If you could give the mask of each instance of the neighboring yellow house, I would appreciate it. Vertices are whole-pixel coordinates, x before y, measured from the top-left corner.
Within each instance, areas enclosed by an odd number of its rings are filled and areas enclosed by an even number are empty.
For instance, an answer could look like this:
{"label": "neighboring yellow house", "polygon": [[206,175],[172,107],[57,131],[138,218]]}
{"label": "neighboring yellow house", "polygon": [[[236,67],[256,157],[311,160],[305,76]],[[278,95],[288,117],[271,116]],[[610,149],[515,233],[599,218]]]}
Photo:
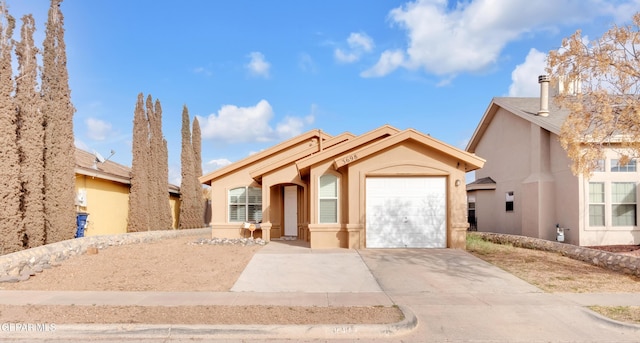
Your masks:
{"label": "neighboring yellow house", "polygon": [[[94,154],[76,148],[75,156],[76,160],[75,172],[76,208],[77,212],[84,212],[89,213],[87,226],[84,233],[87,236],[127,233],[128,208],[131,172],[130,168],[111,161],[99,162]],[[179,212],[179,187],[169,184],[169,192],[173,221],[173,228],[177,228],[177,220]]]}
{"label": "neighboring yellow house", "polygon": [[246,236],[248,223],[255,222],[259,229],[252,233],[266,240],[282,238],[308,241],[311,248],[403,248],[407,247],[464,248],[467,227],[466,208],[465,173],[482,167],[484,160],[412,129],[402,131],[386,125],[359,136],[347,133],[333,137],[319,130],[310,131],[201,177],[200,182],[211,186],[212,236],[232,238]]}

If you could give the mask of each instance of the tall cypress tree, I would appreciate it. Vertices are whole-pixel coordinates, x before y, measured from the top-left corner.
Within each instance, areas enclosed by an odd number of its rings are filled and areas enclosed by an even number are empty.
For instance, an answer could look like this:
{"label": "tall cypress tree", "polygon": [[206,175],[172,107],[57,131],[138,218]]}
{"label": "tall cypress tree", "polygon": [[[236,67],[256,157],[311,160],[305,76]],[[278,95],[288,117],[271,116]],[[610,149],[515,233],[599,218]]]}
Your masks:
{"label": "tall cypress tree", "polygon": [[45,190],[45,243],[50,243],[73,238],[75,230],[75,214],[74,202],[75,198],[74,183],[75,152],[73,130],[73,115],[75,110],[71,102],[71,93],[69,88],[66,53],[66,46],[64,40],[64,19],[60,9],[61,0],[51,0],[44,42],[43,59],[42,84],[43,110],[45,122],[45,131],[44,140],[46,149],[44,154],[45,168],[44,180]]}
{"label": "tall cypress tree", "polygon": [[197,227],[204,227],[204,217],[206,209],[206,199],[203,192],[204,192],[202,185],[198,179],[203,174],[202,167],[201,147],[202,143],[201,135],[201,131],[198,119],[195,116],[192,126],[192,145],[194,153],[194,175],[196,179],[195,182],[195,190],[198,203],[199,202],[200,206],[197,213],[202,220],[198,223]]}
{"label": "tall cypress tree", "polygon": [[149,166],[148,121],[146,117],[144,106],[144,95],[140,93],[137,99],[134,115],[133,128],[132,154],[131,186],[129,199],[128,228],[128,232],[148,231],[150,222],[148,184],[149,180],[147,168]]}
{"label": "tall cypress tree", "polygon": [[151,153],[153,172],[152,174],[154,178],[150,184],[154,201],[151,205],[151,213],[154,213],[154,227],[151,229],[170,229],[172,226],[171,212],[169,200],[168,185],[168,153],[165,140],[162,133],[162,109],[160,101],[156,98],[153,111],[148,113],[149,123],[151,135],[150,139]]}
{"label": "tall cypress tree", "polygon": [[168,190],[168,155],[166,143],[162,134],[162,108],[159,100],[153,101],[152,96],[148,95],[145,103],[143,94],[139,93],[134,114],[132,175],[129,205],[129,232],[168,229],[172,228],[172,221]]}
{"label": "tall cypress tree", "polygon": [[179,226],[180,229],[187,229],[201,227],[202,217],[200,209],[202,208],[200,200],[200,194],[196,194],[196,186],[197,180],[195,174],[195,169],[194,152],[192,144],[190,128],[190,122],[187,105],[184,105],[182,115],[182,127],[181,172],[181,185],[180,189],[181,195]]}
{"label": "tall cypress tree", "polygon": [[150,213],[149,220],[149,226],[148,230],[159,230],[159,223],[157,210],[160,199],[159,200],[157,189],[158,167],[157,163],[158,157],[157,145],[156,142],[158,139],[156,114],[154,112],[154,104],[151,94],[148,94],[145,102],[148,131],[147,143],[149,148],[147,157],[148,159],[147,167],[146,171],[148,176],[147,190],[149,199],[147,211]]}
{"label": "tall cypress tree", "polygon": [[12,37],[15,26],[15,20],[9,14],[3,2],[0,2],[0,46],[0,171],[0,200],[2,204],[0,208],[0,255],[23,249],[22,239],[23,235],[20,204],[19,157],[16,141],[17,128],[16,123],[17,115],[12,95],[14,91],[14,81],[12,76],[11,55],[13,46]]}
{"label": "tall cypress tree", "polygon": [[202,149],[201,144],[202,146],[201,129],[197,117],[195,117],[193,122],[192,133],[192,142],[194,153],[195,170],[195,174],[198,178],[203,175],[202,164],[202,160],[201,153]]}
{"label": "tall cypress tree", "polygon": [[36,57],[38,50],[34,44],[33,36],[35,29],[33,15],[25,15],[22,19],[21,40],[16,46],[19,73],[16,83],[16,91],[15,95],[17,111],[18,137],[17,143],[20,156],[20,179],[22,187],[21,198],[21,203],[23,222],[22,226],[24,231],[23,242],[25,249],[45,244],[44,189],[44,130],[43,126],[44,120],[40,110],[41,98],[36,89],[37,83],[37,61]]}

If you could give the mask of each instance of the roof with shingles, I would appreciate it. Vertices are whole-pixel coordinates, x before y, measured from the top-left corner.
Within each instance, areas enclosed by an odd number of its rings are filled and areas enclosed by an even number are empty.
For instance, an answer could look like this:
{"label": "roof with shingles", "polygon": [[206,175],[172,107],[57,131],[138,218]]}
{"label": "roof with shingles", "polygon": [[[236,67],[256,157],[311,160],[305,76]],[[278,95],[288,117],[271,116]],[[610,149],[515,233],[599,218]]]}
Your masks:
{"label": "roof with shingles", "polygon": [[130,184],[131,170],[129,167],[108,160],[102,163],[98,161],[95,155],[86,151],[76,148],[75,154],[76,166],[76,173],[84,175],[99,177],[123,183]]}
{"label": "roof with shingles", "polygon": [[525,120],[533,123],[559,136],[561,127],[570,112],[566,109],[563,109],[554,104],[552,97],[549,102],[549,115],[546,117],[536,115],[540,108],[540,98],[536,97],[494,97],[490,103],[467,146],[466,150],[473,153],[479,141],[499,108],[502,108]]}
{"label": "roof with shingles", "polygon": [[[131,184],[131,168],[109,160],[102,162],[97,161],[95,154],[76,148],[75,153],[75,173],[77,174],[89,176],[126,184]],[[169,193],[179,194],[180,190],[179,186],[168,184]]]}

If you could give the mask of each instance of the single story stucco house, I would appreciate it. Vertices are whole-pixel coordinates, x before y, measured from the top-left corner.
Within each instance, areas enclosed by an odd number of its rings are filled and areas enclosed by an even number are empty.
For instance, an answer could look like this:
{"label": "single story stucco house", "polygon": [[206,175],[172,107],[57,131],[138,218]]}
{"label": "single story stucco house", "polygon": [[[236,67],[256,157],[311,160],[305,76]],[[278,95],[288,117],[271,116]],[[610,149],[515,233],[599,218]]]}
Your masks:
{"label": "single story stucco house", "polygon": [[332,136],[320,130],[312,130],[201,177],[199,182],[211,186],[212,236],[234,238],[248,236],[247,223],[255,223],[255,234],[268,241],[272,239],[299,239],[309,242],[310,248],[402,248],[409,247],[464,248],[467,228],[465,174],[482,167],[485,160],[412,129],[402,130],[386,125],[358,136],[348,133]]}
{"label": "single story stucco house", "polygon": [[[131,180],[131,168],[108,160],[102,162],[92,153],[76,148],[75,153],[75,185],[76,199],[75,204],[77,213],[88,213],[88,220],[84,235],[90,236],[128,233],[128,209]],[[178,186],[168,184],[168,190],[167,194],[171,209],[173,228],[177,228],[178,223],[180,200],[180,191]]]}

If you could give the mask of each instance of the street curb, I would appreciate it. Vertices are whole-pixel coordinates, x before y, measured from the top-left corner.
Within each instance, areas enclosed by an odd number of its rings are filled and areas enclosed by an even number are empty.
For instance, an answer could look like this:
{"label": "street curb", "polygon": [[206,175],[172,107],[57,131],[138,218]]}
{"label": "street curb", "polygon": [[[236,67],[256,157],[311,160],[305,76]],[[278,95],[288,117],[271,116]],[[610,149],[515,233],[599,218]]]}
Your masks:
{"label": "street curb", "polygon": [[3,341],[10,340],[23,340],[27,339],[44,340],[49,342],[75,340],[81,340],[89,337],[93,340],[116,340],[139,339],[151,340],[170,339],[197,339],[202,340],[225,339],[258,339],[291,338],[340,339],[352,339],[377,337],[382,338],[407,334],[417,327],[418,321],[414,313],[406,306],[398,305],[405,318],[400,322],[388,324],[333,324],[311,325],[184,325],[178,324],[166,325],[158,324],[154,325],[142,324],[67,324],[55,325],[54,330],[44,332],[24,331],[10,331],[0,332],[0,337]]}
{"label": "street curb", "polygon": [[615,320],[600,314],[592,310],[587,307],[582,307],[583,311],[588,315],[593,318],[611,326],[617,328],[633,329],[640,332],[640,325],[636,324],[628,323]]}

